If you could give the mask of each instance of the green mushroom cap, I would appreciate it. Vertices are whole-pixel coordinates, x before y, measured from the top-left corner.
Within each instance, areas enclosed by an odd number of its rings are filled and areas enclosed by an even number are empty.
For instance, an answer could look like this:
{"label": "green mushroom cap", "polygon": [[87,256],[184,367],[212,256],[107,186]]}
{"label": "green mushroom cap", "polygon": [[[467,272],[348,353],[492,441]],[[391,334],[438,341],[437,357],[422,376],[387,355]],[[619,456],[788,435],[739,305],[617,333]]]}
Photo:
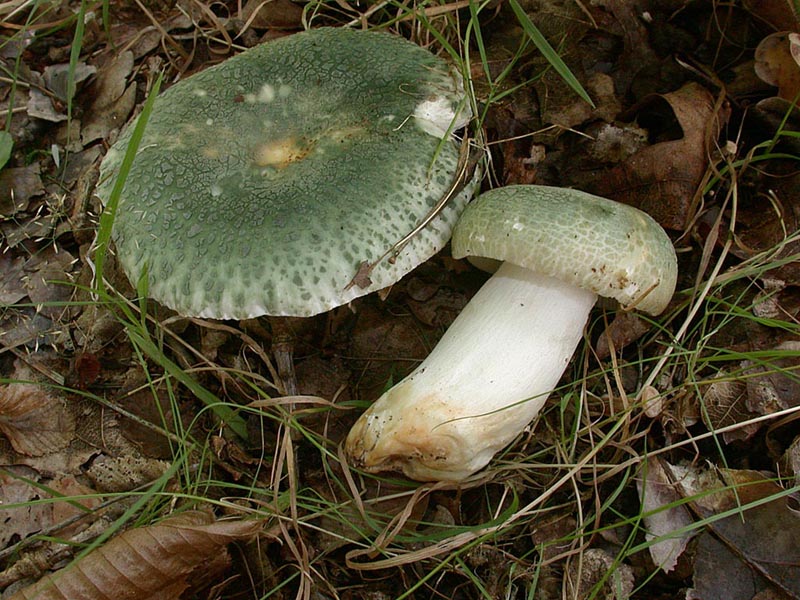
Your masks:
{"label": "green mushroom cap", "polygon": [[647,214],[633,207],[576,190],[536,185],[513,185],[483,193],[466,208],[453,234],[452,249],[454,258],[479,257],[509,262],[544,275],[556,278],[601,296],[615,299],[624,307],[631,306],[655,316],[665,309],[675,290],[677,275],[677,260],[673,245],[663,228]]}
{"label": "green mushroom cap", "polygon": [[[118,256],[127,276],[135,282],[146,272],[149,295],[183,315],[216,318],[247,318],[262,315],[311,316],[392,284],[443,247],[474,186],[467,184],[423,230],[414,236],[394,261],[378,259],[421,222],[452,186],[459,166],[459,145],[450,132],[464,126],[471,116],[459,76],[441,59],[398,36],[337,28],[307,31],[258,46],[175,84],[156,100],[120,199],[113,231]],[[133,130],[131,125],[110,150],[102,164],[98,196],[107,203]],[[358,276],[360,266],[377,262],[367,276]]]}

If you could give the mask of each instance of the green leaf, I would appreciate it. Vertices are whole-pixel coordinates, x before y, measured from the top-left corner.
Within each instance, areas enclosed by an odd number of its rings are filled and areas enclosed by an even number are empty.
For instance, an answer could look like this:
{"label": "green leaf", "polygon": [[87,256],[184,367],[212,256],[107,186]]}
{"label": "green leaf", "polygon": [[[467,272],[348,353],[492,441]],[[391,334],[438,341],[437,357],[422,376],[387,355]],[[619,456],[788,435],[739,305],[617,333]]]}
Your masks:
{"label": "green leaf", "polygon": [[509,0],[509,4],[523,29],[530,39],[550,64],[571,88],[584,100],[593,107],[595,106],[588,94],[574,75],[555,50],[546,39],[527,14],[517,0]]}

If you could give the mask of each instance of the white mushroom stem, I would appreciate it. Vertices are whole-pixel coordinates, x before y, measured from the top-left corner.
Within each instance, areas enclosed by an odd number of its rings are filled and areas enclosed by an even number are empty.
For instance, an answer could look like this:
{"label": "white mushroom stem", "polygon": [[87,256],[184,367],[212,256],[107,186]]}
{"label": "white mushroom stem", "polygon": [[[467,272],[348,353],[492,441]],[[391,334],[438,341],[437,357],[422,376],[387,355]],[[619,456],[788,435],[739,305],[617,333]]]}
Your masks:
{"label": "white mushroom stem", "polygon": [[556,386],[582,337],[588,315],[597,298],[594,293],[505,262],[466,306],[428,357],[415,371],[379,398],[361,417],[348,436],[346,449],[357,465],[369,471],[396,469],[417,480],[460,480],[486,465],[494,454],[517,436],[540,411],[548,395]]}

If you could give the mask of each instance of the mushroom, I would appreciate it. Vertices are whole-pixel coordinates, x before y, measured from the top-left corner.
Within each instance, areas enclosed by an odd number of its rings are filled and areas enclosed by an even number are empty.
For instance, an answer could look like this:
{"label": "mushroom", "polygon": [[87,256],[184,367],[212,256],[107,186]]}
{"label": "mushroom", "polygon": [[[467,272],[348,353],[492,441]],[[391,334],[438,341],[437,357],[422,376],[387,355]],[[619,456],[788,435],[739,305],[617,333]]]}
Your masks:
{"label": "mushroom", "polygon": [[[120,264],[133,283],[146,273],[148,295],[182,315],[241,320],[262,315],[310,317],[392,284],[443,247],[475,184],[455,185],[463,167],[463,146],[453,134],[472,118],[460,77],[445,61],[413,43],[388,33],[325,28],[292,35],[255,47],[173,85],[156,100],[118,204],[113,233]],[[133,131],[132,125],[109,151],[102,164],[98,195],[104,203],[108,200]],[[456,188],[442,209],[438,203]]]}
{"label": "mushroom", "polygon": [[347,437],[345,449],[358,467],[370,472],[398,470],[415,480],[461,480],[485,466],[496,452],[511,442],[536,416],[561,377],[583,334],[585,324],[598,295],[613,298],[624,307],[634,307],[654,315],[664,310],[675,289],[677,273],[676,255],[668,235],[652,218],[638,209],[579,191],[543,186],[521,185],[496,189],[481,195],[467,207],[455,229],[452,242],[453,256],[504,261],[458,316],[429,356],[408,376],[380,397],[359,419]]}

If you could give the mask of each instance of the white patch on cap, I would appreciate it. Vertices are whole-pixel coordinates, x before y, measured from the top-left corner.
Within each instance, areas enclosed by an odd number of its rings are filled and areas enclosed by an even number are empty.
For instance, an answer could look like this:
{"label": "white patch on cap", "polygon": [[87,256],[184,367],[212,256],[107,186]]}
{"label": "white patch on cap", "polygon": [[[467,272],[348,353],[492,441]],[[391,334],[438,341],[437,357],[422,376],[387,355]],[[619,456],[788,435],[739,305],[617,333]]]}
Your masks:
{"label": "white patch on cap", "polygon": [[257,100],[262,103],[270,103],[275,99],[276,95],[276,90],[272,85],[268,84],[264,84],[260,89],[257,96]]}
{"label": "white patch on cap", "polygon": [[457,120],[457,115],[452,107],[452,102],[447,98],[442,96],[438,96],[434,98],[426,100],[417,105],[414,112],[414,116],[419,126],[428,134],[440,138],[444,138],[451,126],[455,129],[459,128],[460,126]]}

